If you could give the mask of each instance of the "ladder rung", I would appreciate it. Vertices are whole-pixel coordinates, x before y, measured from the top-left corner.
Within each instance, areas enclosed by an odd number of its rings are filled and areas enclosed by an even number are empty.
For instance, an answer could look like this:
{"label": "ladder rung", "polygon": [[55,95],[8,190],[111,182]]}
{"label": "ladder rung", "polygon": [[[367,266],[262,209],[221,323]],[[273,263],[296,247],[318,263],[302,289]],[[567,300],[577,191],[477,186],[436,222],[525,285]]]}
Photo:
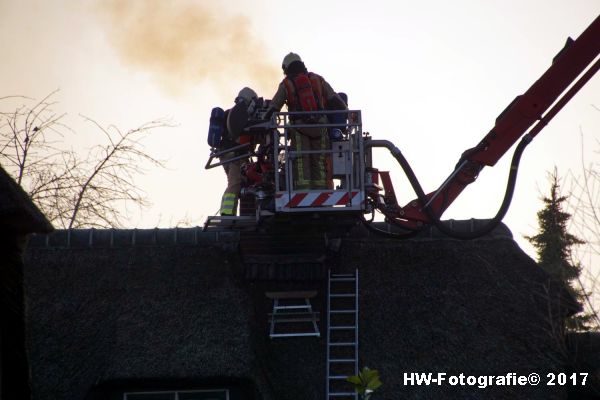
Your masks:
{"label": "ladder rung", "polygon": [[288,333],[275,333],[268,335],[272,338],[292,337],[296,337],[313,336],[320,337],[320,333],[318,332],[310,331],[312,332],[308,332]]}
{"label": "ladder rung", "polygon": [[293,310],[291,309],[300,310],[307,310],[307,312],[313,311],[311,305],[286,305],[284,306],[274,306],[273,309],[274,311],[279,310]]}
{"label": "ladder rung", "polygon": [[340,293],[338,294],[330,294],[330,297],[335,298],[343,298],[341,297],[347,298],[352,297],[356,297],[356,294],[352,293]]}
{"label": "ladder rung", "polygon": [[356,326],[330,326],[329,329],[332,330],[351,330],[356,328]]}
{"label": "ladder rung", "polygon": [[357,344],[354,342],[334,342],[329,344],[331,345],[329,346],[336,347],[343,347],[350,346],[354,346]]}
{"label": "ladder rung", "polygon": [[269,323],[282,324],[298,323],[313,322],[319,322],[319,318],[318,317],[312,318],[307,317],[305,318],[283,318],[277,317],[274,321],[271,317],[268,321]]}
{"label": "ladder rung", "polygon": [[356,310],[330,310],[330,313],[335,314],[352,314],[356,313]]}
{"label": "ladder rung", "polygon": [[355,275],[353,274],[332,274],[329,276],[333,278],[350,277],[355,277]]}
{"label": "ladder rung", "polygon": [[355,282],[356,280],[356,278],[352,277],[342,277],[338,278],[330,278],[330,281],[337,282]]}
{"label": "ladder rung", "polygon": [[268,313],[269,318],[270,317],[275,316],[314,316],[318,317],[320,313],[317,311],[318,312],[310,311],[304,311],[306,312],[298,311],[289,312],[283,311],[278,311],[274,313]]}
{"label": "ladder rung", "polygon": [[348,375],[333,375],[328,377],[330,378],[328,379],[335,380],[339,380],[346,379],[350,376]]}
{"label": "ladder rung", "polygon": [[357,360],[353,359],[330,359],[329,362],[332,363],[353,363]]}
{"label": "ladder rung", "polygon": [[355,393],[353,392],[330,392],[329,395],[330,396],[340,397],[345,396],[355,396]]}

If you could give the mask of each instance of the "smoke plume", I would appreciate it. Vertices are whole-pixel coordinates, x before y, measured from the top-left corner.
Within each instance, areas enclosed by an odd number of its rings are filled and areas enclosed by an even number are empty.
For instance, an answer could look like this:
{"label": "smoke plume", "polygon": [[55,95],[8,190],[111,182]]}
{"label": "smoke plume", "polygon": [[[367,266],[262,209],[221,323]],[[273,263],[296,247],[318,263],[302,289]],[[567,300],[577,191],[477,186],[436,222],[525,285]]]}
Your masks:
{"label": "smoke plume", "polygon": [[228,14],[220,9],[230,2],[197,1],[131,0],[109,0],[102,2],[101,8],[109,38],[122,61],[127,64],[150,73],[168,93],[177,94],[195,84],[209,82],[219,89],[231,91],[243,86],[254,87],[261,96],[269,97],[273,94],[282,76],[277,63],[267,57],[265,45],[253,32],[249,19],[245,16]]}

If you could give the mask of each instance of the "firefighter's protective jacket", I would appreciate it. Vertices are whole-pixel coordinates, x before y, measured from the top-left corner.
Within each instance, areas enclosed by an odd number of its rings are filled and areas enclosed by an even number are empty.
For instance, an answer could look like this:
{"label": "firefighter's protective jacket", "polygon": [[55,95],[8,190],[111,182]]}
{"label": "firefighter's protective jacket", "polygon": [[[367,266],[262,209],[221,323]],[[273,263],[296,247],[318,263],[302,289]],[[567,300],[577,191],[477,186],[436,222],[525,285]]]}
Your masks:
{"label": "firefighter's protective jacket", "polygon": [[[270,106],[272,108],[276,111],[280,111],[284,104],[288,103],[288,111],[302,111],[289,109],[289,99],[295,97],[295,93],[290,93],[289,94],[283,79],[283,81],[281,81],[275,94],[272,98]],[[322,95],[322,104],[326,104],[331,99],[338,96],[338,95],[327,81],[319,75],[315,74],[311,72],[315,77],[317,77],[321,87],[320,91]]]}

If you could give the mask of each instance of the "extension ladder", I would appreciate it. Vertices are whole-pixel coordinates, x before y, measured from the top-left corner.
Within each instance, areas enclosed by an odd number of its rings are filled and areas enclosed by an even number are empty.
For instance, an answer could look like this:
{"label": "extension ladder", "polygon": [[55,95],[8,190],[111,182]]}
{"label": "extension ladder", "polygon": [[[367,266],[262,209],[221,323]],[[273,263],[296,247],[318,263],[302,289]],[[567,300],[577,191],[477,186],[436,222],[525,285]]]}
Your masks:
{"label": "extension ladder", "polygon": [[328,276],[327,319],[326,399],[357,399],[357,394],[351,383],[347,382],[345,378],[358,374],[358,269],[352,274],[332,274],[330,269]]}

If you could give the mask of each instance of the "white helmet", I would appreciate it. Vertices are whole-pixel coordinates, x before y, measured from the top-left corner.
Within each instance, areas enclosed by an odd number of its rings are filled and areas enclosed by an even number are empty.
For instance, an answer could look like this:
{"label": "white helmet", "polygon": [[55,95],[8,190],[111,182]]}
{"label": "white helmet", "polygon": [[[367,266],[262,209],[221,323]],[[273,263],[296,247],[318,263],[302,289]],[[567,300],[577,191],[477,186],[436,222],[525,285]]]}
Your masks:
{"label": "white helmet", "polygon": [[299,61],[302,62],[302,61],[299,55],[295,53],[291,52],[285,56],[282,63],[282,68],[285,72],[286,71],[290,64],[295,61]]}
{"label": "white helmet", "polygon": [[241,89],[236,98],[236,102],[237,104],[238,100],[243,100],[246,104],[250,104],[252,100],[254,100],[258,98],[258,96],[256,92],[252,89],[248,87],[243,87],[245,88]]}

